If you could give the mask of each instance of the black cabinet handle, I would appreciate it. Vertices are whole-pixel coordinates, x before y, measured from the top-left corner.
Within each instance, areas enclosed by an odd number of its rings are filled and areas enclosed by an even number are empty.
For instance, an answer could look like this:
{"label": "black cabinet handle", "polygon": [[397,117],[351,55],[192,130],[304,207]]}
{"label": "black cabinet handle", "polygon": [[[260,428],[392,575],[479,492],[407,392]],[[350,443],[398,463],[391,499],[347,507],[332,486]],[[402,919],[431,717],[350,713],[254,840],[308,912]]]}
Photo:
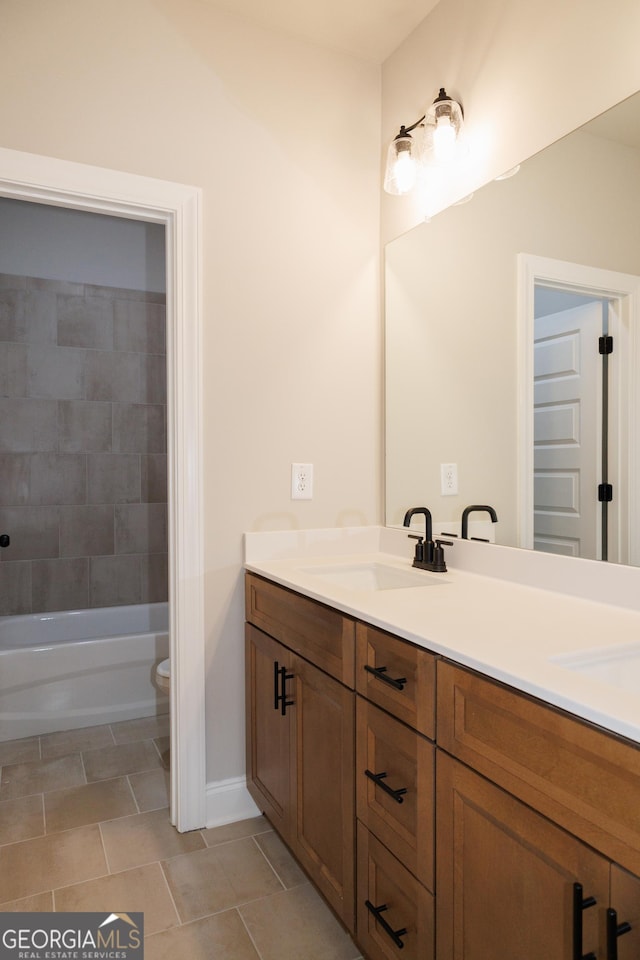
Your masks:
{"label": "black cabinet handle", "polygon": [[401,949],[405,946],[401,937],[407,934],[408,930],[404,927],[395,931],[381,915],[388,908],[386,904],[376,907],[367,899],[365,905],[371,914],[373,914],[384,930],[398,948]]}
{"label": "black cabinet handle", "polygon": [[397,803],[402,804],[403,802],[403,797],[407,792],[407,788],[393,789],[384,782],[384,780],[387,776],[386,772],[375,774],[368,769],[365,769],[364,774],[370,779],[386,793],[394,799]]}
{"label": "black cabinet handle", "polygon": [[374,675],[378,679],[399,690],[403,690],[404,686],[407,682],[407,678],[393,678],[387,675],[387,667],[379,667],[375,668],[365,664],[364,669]]}
{"label": "black cabinet handle", "polygon": [[573,885],[573,960],[597,960],[596,955],[592,952],[585,954],[582,953],[583,947],[583,932],[582,915],[584,910],[595,905],[597,900],[593,897],[583,898],[583,889],[582,884],[575,882]]}
{"label": "black cabinet handle", "polygon": [[281,711],[282,716],[286,716],[287,707],[294,705],[294,700],[287,700],[286,687],[286,681],[292,679],[294,675],[291,673],[287,673],[285,665],[279,669],[281,684],[281,692],[279,696]]}
{"label": "black cabinet handle", "polygon": [[632,928],[631,924],[625,921],[619,924],[617,921],[617,911],[609,907],[606,914],[606,947],[607,951],[606,956],[607,960],[617,960],[618,956],[617,943],[618,937],[626,933],[630,932]]}

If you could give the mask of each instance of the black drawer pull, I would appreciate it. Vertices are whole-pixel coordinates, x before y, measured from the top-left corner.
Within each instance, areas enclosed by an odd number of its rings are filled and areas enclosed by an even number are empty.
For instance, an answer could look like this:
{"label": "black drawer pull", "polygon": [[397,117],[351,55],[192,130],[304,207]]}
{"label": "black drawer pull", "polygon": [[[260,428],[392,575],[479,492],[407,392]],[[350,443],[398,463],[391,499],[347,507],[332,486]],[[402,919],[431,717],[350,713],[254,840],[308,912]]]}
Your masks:
{"label": "black drawer pull", "polygon": [[407,678],[393,678],[387,675],[387,667],[379,667],[375,668],[365,664],[364,669],[374,675],[378,679],[399,690],[403,690],[404,686],[407,682]]}
{"label": "black drawer pull", "polygon": [[368,769],[365,769],[364,774],[370,779],[386,793],[394,799],[399,804],[403,803],[403,797],[407,792],[407,788],[392,789],[383,781],[387,776],[386,772],[375,774]]}
{"label": "black drawer pull", "polygon": [[617,919],[617,910],[609,908],[606,914],[606,942],[607,952],[606,956],[607,960],[617,960],[618,956],[617,943],[618,937],[626,933],[630,932],[632,928],[631,924],[626,921],[618,924]]}
{"label": "black drawer pull", "polygon": [[381,914],[388,909],[386,903],[376,908],[369,900],[365,900],[365,905],[371,914],[373,914],[384,930],[398,948],[401,949],[405,946],[401,938],[408,933],[407,928],[402,928],[394,931],[393,929],[381,915]]}
{"label": "black drawer pull", "polygon": [[583,898],[583,889],[582,884],[575,882],[573,885],[573,951],[572,960],[597,960],[596,955],[592,952],[585,954],[582,953],[583,945],[583,933],[582,914],[584,910],[595,905],[597,900],[593,897]]}

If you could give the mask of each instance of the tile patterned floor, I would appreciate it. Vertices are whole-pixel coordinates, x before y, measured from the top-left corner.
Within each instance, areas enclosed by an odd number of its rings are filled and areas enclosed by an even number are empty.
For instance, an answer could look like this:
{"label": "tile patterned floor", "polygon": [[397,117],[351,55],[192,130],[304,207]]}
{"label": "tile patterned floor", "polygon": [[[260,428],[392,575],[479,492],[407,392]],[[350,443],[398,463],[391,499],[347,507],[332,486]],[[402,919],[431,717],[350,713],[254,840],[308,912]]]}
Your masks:
{"label": "tile patterned floor", "polygon": [[357,960],[361,954],[263,817],[179,835],[168,820],[168,719],[150,718],[0,743],[0,911],[143,911],[145,916],[145,960],[173,960],[177,957],[218,960]]}

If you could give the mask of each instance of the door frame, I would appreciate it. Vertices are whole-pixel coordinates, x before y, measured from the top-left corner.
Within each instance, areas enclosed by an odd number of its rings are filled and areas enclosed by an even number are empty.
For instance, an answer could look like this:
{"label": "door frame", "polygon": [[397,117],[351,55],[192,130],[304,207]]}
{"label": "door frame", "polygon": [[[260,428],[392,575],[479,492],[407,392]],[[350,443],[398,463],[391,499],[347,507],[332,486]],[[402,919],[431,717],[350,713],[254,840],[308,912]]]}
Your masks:
{"label": "door frame", "polygon": [[0,148],[0,196],[157,223],[165,226],[166,252],[168,514],[169,566],[169,645],[171,661],[171,820],[181,832],[206,826],[205,675],[202,403],[201,190],[195,187],[4,148]]}
{"label": "door frame", "polygon": [[636,488],[640,473],[640,444],[637,437],[640,424],[640,391],[634,371],[640,370],[640,277],[579,264],[521,253],[517,257],[518,445],[517,480],[518,490],[517,545],[531,549],[533,545],[533,519],[534,497],[533,477],[534,325],[534,291],[536,283],[620,301],[626,328],[625,347],[619,351],[618,375],[612,388],[615,392],[613,408],[618,410],[620,418],[618,434],[620,440],[616,457],[615,470],[625,501],[621,514],[627,518],[617,537],[620,554],[619,561],[636,565],[640,563],[640,510],[635,497],[628,496],[628,491]]}

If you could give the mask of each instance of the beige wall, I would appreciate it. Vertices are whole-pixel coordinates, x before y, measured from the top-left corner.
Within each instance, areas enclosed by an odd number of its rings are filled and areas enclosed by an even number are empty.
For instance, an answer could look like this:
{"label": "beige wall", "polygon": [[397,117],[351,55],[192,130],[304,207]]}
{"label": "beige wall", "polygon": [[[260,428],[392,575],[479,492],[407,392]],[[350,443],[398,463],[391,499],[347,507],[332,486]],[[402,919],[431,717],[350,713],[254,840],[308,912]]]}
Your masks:
{"label": "beige wall", "polygon": [[[382,136],[384,151],[402,123],[409,124],[419,118],[444,84],[449,95],[462,99],[471,151],[467,170],[441,198],[442,206],[467,194],[605,110],[640,88],[640,59],[637,54],[637,40],[640,33],[640,5],[634,0],[618,0],[609,6],[597,0],[559,3],[551,0],[441,0],[434,10],[383,65]],[[382,238],[385,243],[423,220],[423,212],[414,199],[384,196],[382,211]]]}
{"label": "beige wall", "polygon": [[[0,82],[9,95],[0,100],[0,145],[203,187],[205,444],[207,697],[207,776],[210,781],[241,775],[244,769],[242,532],[246,530],[370,523],[380,520],[380,345],[377,254],[378,239],[379,67],[249,25],[198,0],[56,0],[3,0],[0,39]],[[315,463],[315,495],[312,502],[289,500],[291,461]]]}

